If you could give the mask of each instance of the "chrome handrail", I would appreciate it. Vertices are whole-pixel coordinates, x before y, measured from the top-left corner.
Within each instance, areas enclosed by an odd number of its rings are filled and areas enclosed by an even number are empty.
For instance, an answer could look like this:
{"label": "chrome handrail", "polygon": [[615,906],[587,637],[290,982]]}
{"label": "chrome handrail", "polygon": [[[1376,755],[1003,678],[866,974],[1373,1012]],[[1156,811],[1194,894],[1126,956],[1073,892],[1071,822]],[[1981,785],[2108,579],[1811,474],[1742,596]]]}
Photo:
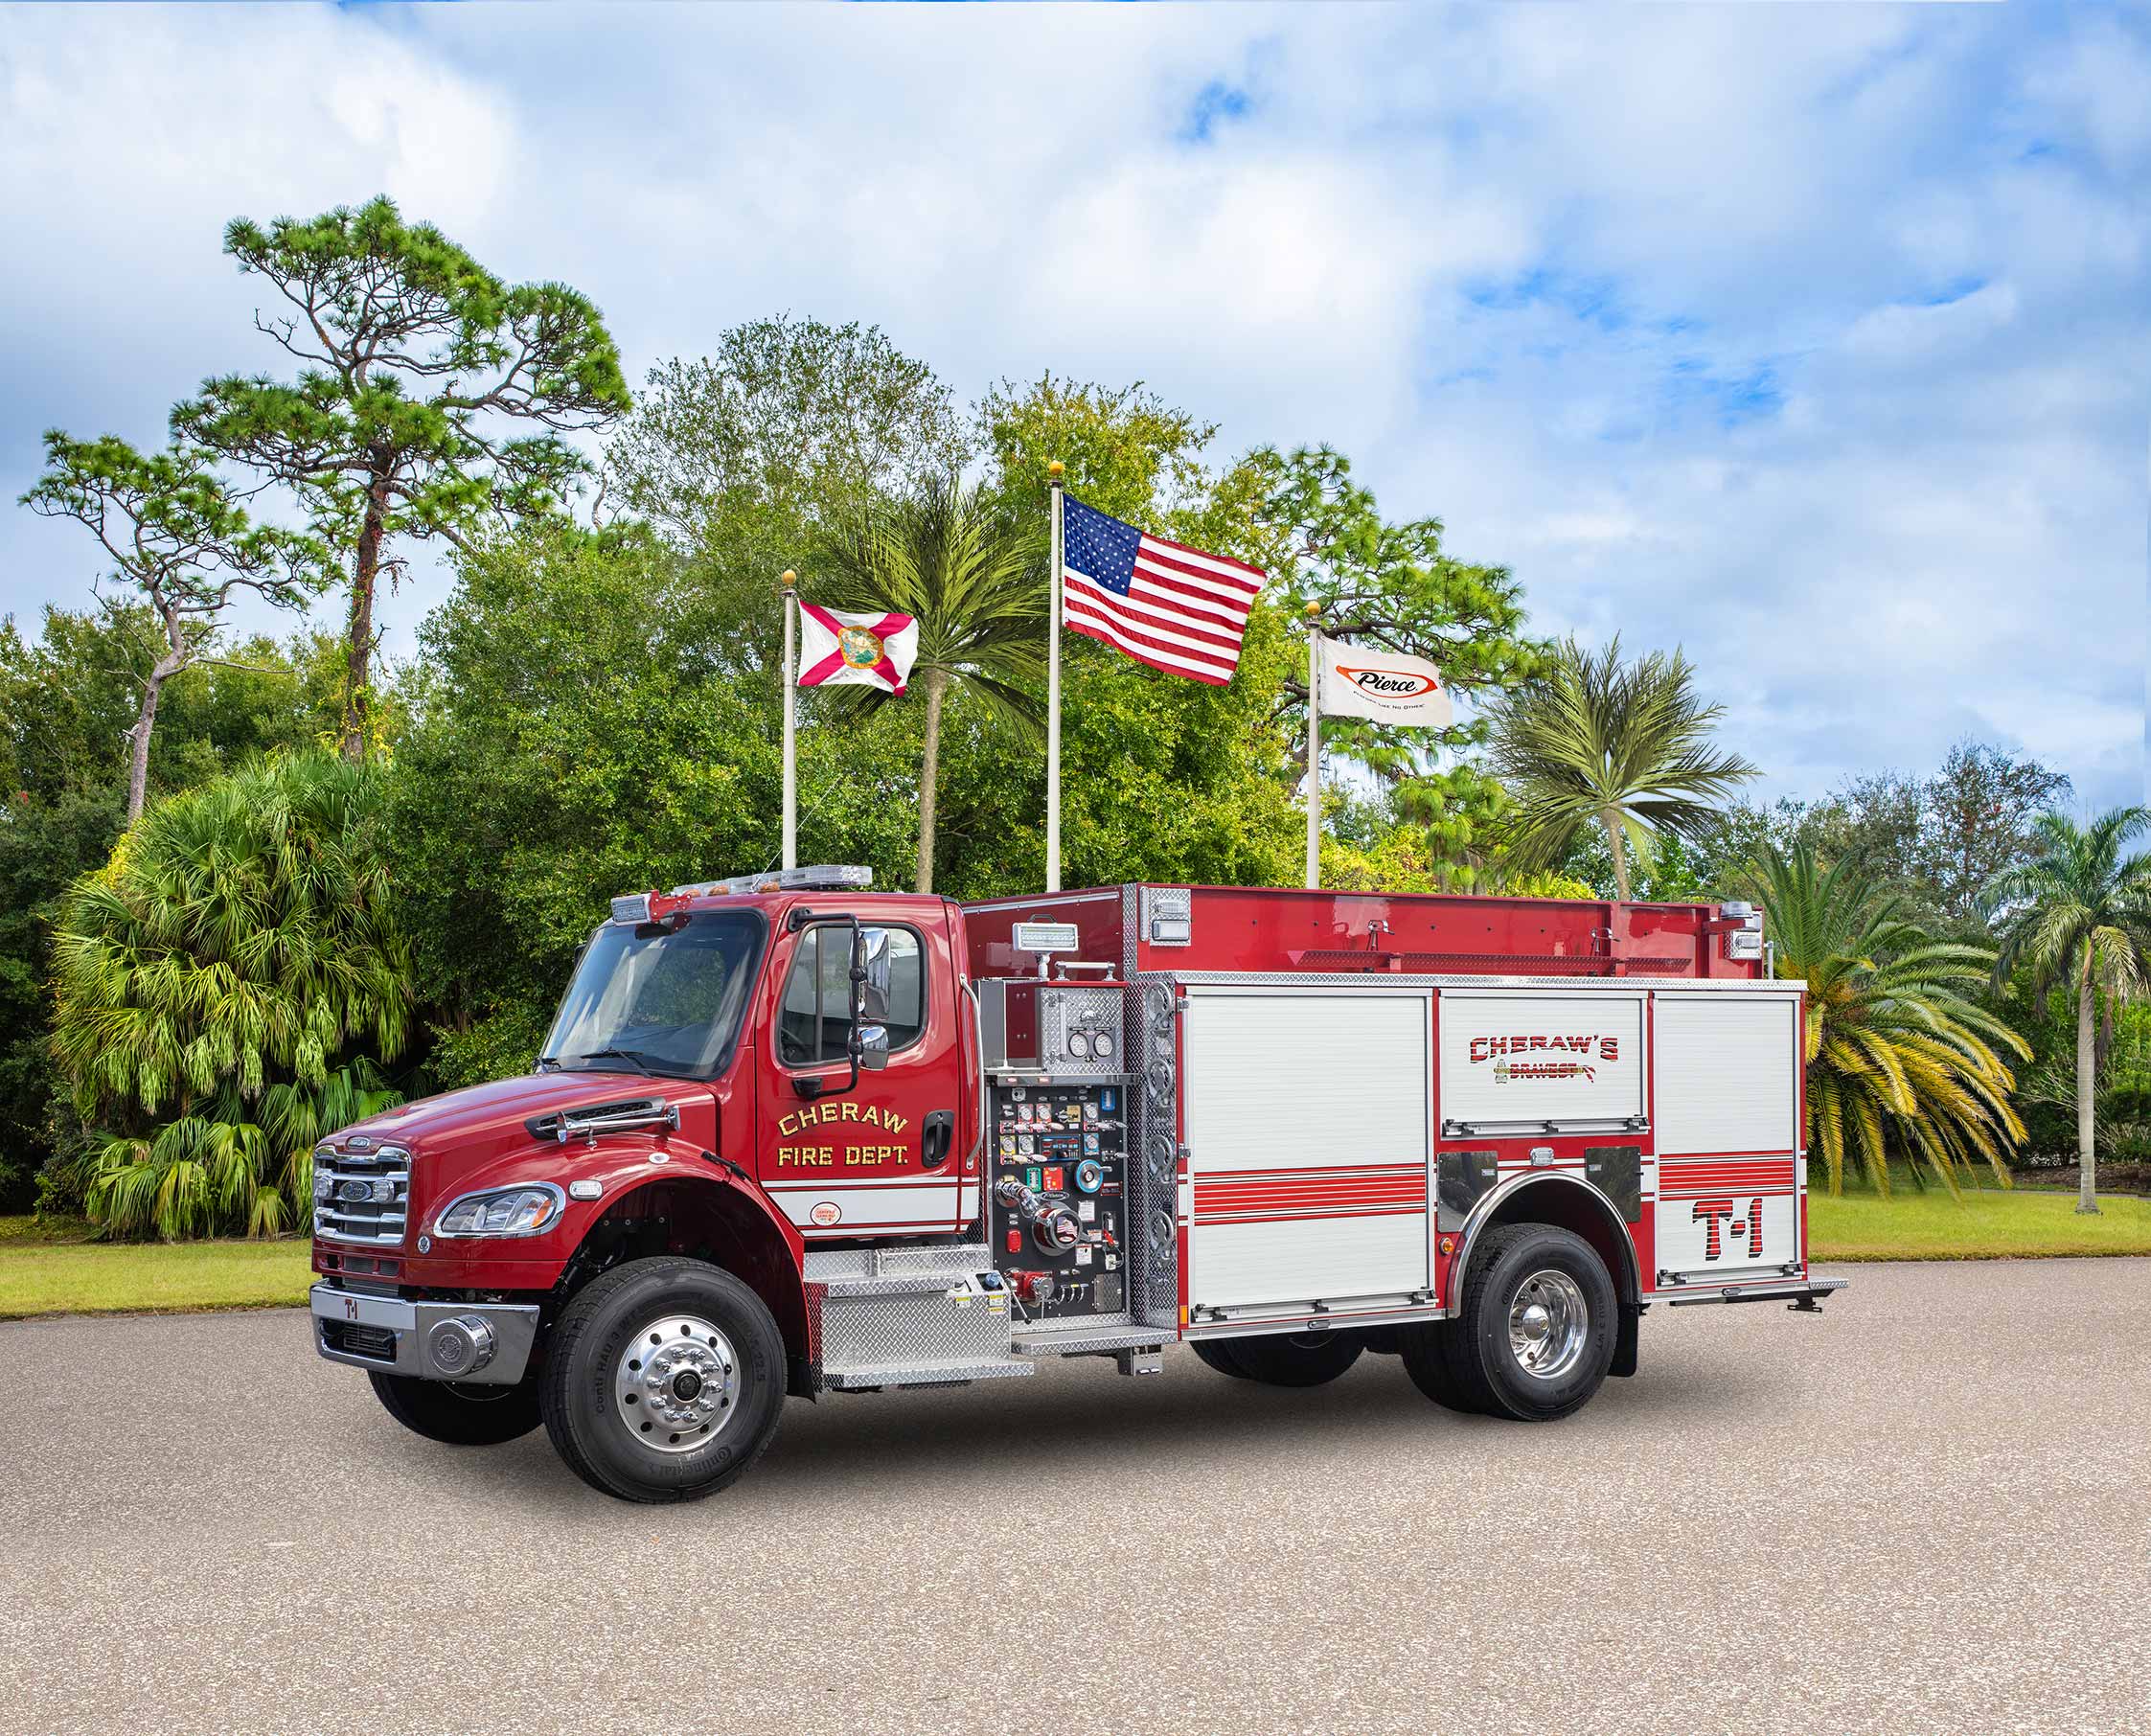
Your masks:
{"label": "chrome handrail", "polygon": [[680,1125],[678,1106],[667,1103],[662,1107],[577,1119],[572,1110],[561,1111],[554,1132],[556,1142],[564,1146],[572,1137],[581,1136],[592,1142],[602,1133],[629,1131],[661,1125],[669,1131],[677,1131]]}

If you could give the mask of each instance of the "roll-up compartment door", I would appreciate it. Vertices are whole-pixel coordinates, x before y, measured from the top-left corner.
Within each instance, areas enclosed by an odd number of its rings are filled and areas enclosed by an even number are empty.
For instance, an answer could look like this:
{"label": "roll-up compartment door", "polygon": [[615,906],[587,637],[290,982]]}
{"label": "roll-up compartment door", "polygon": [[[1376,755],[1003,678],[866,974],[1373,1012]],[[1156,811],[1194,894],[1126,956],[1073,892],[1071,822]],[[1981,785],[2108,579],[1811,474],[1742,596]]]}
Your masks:
{"label": "roll-up compartment door", "polygon": [[1191,987],[1184,1029],[1184,1124],[1191,1183],[1188,1295],[1191,1310],[1262,1311],[1409,1296],[1430,1285],[1430,992],[1427,990],[1251,988]]}
{"label": "roll-up compartment door", "polygon": [[1660,993],[1655,998],[1655,1098],[1658,1157],[1655,1246],[1659,1284],[1691,1283],[1797,1267],[1803,1260],[1797,1121],[1800,1058],[1797,999],[1786,994]]}
{"label": "roll-up compartment door", "polygon": [[1441,1117],[1446,1128],[1467,1130],[1569,1124],[1616,1127],[1642,1118],[1646,1108],[1642,994],[1606,992],[1511,994],[1445,990],[1440,1000]]}

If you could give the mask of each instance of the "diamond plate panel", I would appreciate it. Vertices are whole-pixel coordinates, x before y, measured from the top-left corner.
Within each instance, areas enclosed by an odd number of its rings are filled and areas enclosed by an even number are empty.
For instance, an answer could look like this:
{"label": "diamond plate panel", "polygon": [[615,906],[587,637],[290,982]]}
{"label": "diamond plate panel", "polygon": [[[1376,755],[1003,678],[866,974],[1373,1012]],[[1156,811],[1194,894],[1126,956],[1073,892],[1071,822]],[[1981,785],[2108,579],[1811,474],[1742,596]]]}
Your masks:
{"label": "diamond plate panel", "polygon": [[835,1390],[866,1390],[895,1386],[941,1386],[964,1384],[983,1380],[1021,1378],[1035,1374],[1037,1364],[1031,1359],[1017,1358],[1006,1360],[971,1363],[938,1362],[831,1371],[826,1375],[824,1384]]}
{"label": "diamond plate panel", "polygon": [[931,1365],[990,1363],[1011,1356],[1011,1321],[1006,1296],[978,1294],[953,1296],[942,1290],[846,1298],[830,1296],[822,1286],[809,1286],[809,1301],[820,1313],[820,1370],[824,1382],[839,1373]]}
{"label": "diamond plate panel", "polygon": [[[1157,973],[1130,977],[1138,987],[1130,998],[1130,1060],[1136,1081],[1131,1091],[1131,1311],[1138,1321],[1178,1333],[1178,1285],[1176,1213],[1178,1166],[1174,1056],[1178,1028],[1177,995],[1172,980]],[[1125,969],[1132,971],[1135,935],[1129,926]]]}
{"label": "diamond plate panel", "polygon": [[804,1256],[802,1276],[808,1283],[867,1282],[883,1278],[939,1276],[951,1284],[968,1275],[991,1269],[994,1263],[989,1248],[982,1243],[957,1244],[946,1243],[839,1249],[810,1248]]}
{"label": "diamond plate panel", "polygon": [[[1114,988],[1054,985],[1040,992],[1041,1067],[1056,1079],[1114,1078],[1124,1072],[1124,991]],[[1067,1052],[1068,1032],[1081,1028],[1105,1030],[1114,1037],[1116,1053],[1101,1059],[1078,1057]]]}
{"label": "diamond plate panel", "polygon": [[1192,944],[1191,923],[1192,894],[1188,887],[1141,886],[1141,936],[1153,947],[1184,947]]}

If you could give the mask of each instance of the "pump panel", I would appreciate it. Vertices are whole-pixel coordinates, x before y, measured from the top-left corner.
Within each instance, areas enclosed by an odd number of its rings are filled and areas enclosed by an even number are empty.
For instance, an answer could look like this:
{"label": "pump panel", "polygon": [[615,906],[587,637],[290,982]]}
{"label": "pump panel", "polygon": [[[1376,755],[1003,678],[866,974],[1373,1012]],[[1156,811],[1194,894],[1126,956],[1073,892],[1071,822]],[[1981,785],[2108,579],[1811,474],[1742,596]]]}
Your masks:
{"label": "pump panel", "polygon": [[988,1189],[988,1231],[995,1263],[1007,1281],[1018,1325],[1125,1313],[1128,1308],[1127,1079],[1116,1075],[1107,1080],[1004,1082],[990,1086],[992,1160]]}

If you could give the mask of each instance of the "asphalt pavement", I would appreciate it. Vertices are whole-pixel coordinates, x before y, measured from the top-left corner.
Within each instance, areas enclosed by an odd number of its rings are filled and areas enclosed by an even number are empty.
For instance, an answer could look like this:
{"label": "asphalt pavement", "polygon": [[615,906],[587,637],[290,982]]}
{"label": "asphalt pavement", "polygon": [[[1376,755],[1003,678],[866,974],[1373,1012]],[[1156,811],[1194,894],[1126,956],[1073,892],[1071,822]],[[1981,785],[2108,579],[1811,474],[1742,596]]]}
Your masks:
{"label": "asphalt pavement", "polygon": [[629,1508],[589,1492],[556,1461],[541,1431],[503,1449],[447,1450],[402,1432],[355,1373],[317,1360],[299,1313],[19,1323],[0,1331],[0,1732],[2085,1732],[2112,1736],[2151,1729],[2151,1260],[1849,1268],[1855,1286],[1815,1318],[1766,1306],[1653,1312],[1643,1324],[1642,1368],[1566,1424],[1532,1428],[1453,1416],[1420,1398],[1394,1359],[1369,1357],[1330,1388],[1286,1392],[1222,1378],[1175,1349],[1162,1376],[1130,1381],[1097,1359],[1047,1365],[1036,1379],[947,1391],[793,1400],[769,1455],[733,1492],[686,1508]]}

